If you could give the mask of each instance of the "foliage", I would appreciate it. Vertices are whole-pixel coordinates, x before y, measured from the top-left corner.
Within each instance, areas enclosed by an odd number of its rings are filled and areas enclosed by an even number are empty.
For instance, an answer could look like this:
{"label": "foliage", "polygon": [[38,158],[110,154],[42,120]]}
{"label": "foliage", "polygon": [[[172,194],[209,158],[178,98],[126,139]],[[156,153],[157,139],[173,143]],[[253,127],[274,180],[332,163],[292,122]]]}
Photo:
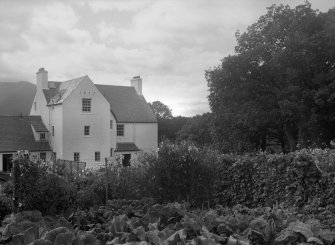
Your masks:
{"label": "foliage", "polygon": [[171,119],[172,117],[172,112],[170,108],[166,105],[160,101],[155,101],[151,103],[148,103],[152,110],[154,114],[157,119],[157,120],[164,119]]}
{"label": "foliage", "polygon": [[216,178],[216,156],[214,152],[206,149],[201,149],[190,143],[184,142],[177,144],[173,144],[167,141],[165,141],[160,144],[158,156],[151,155],[146,158],[142,159],[142,166],[145,170],[146,174],[146,181],[151,184],[147,187],[149,195],[161,201],[190,200],[198,204],[199,204],[210,199],[214,193],[213,185]]}
{"label": "foliage", "polygon": [[[317,208],[325,207],[334,201],[333,196],[335,192],[334,186],[334,159],[330,163],[329,159],[333,159],[334,151],[326,150],[308,150],[304,149],[290,154],[272,154],[258,153],[239,156],[231,155],[222,155],[220,159],[219,176],[221,177],[217,183],[217,195],[218,201],[224,205],[232,206],[238,203],[249,206],[270,205],[277,203],[286,203],[284,205],[300,207],[306,205],[312,208],[309,204],[317,200]],[[325,170],[333,172],[333,174],[323,175]]]}
{"label": "foliage", "polygon": [[242,152],[260,149],[265,150],[267,145],[274,144],[281,146],[283,152],[314,145],[321,147],[329,146],[331,139],[335,137],[334,124],[334,74],[335,37],[334,33],[335,23],[335,13],[334,9],[326,13],[321,13],[311,8],[311,4],[307,2],[292,9],[288,6],[280,5],[271,6],[266,14],[260,17],[258,21],[250,26],[244,34],[236,33],[237,40],[236,55],[225,57],[220,65],[205,72],[210,92],[209,101],[214,117],[215,140],[224,152]]}
{"label": "foliage", "polygon": [[9,197],[3,194],[0,194],[0,220],[1,220],[7,215],[11,213],[12,209],[12,202],[11,198],[7,198]]}
{"label": "foliage", "polygon": [[64,213],[65,210],[69,208],[75,203],[76,193],[72,184],[61,177],[48,171],[47,166],[41,163],[32,161],[28,158],[18,155],[14,159],[15,164],[14,164],[17,169],[17,175],[14,182],[14,185],[8,184],[3,187],[1,191],[4,196],[9,199],[12,199],[14,193],[16,193],[18,205],[21,210],[29,210],[38,209],[44,214],[49,214]]}
{"label": "foliage", "polygon": [[[319,220],[298,214],[292,209],[287,209],[277,206],[252,209],[239,205],[229,208],[218,206],[214,209],[200,210],[190,209],[189,203],[169,203],[165,205],[155,204],[150,198],[140,200],[110,200],[106,206],[92,207],[88,211],[78,210],[71,214],[68,221],[62,217],[43,216],[37,211],[27,211],[5,218],[2,224],[3,235],[0,242],[5,243],[9,242],[14,245],[27,244],[59,245],[64,244],[72,245],[83,244],[91,245],[98,244],[104,245],[123,244],[150,244],[154,245],[163,244],[198,244],[251,245],[288,244],[297,245],[303,243],[307,245],[331,245],[335,240],[335,232],[323,226]],[[295,215],[300,216],[299,220]]]}
{"label": "foliage", "polygon": [[208,113],[204,113],[203,115],[197,115],[188,119],[187,123],[177,132],[178,137],[177,138],[178,141],[187,141],[192,142],[200,146],[210,145],[212,142],[211,132],[212,128],[212,114]]}
{"label": "foliage", "polygon": [[164,140],[169,140],[173,142],[177,140],[178,136],[178,131],[180,131],[187,122],[189,120],[187,117],[177,116],[178,117],[173,117],[170,119],[162,119],[158,120],[158,138],[160,143]]}

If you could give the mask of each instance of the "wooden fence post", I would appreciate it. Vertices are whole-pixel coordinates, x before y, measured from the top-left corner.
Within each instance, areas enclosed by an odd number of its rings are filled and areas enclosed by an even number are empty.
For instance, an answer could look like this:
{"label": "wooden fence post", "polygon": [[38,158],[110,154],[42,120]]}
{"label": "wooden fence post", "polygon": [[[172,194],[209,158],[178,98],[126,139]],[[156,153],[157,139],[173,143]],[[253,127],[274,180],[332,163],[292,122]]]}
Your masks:
{"label": "wooden fence post", "polygon": [[107,167],[107,156],[105,159],[105,188],[106,192],[105,196],[106,196],[105,204],[107,207],[108,199],[108,182]]}

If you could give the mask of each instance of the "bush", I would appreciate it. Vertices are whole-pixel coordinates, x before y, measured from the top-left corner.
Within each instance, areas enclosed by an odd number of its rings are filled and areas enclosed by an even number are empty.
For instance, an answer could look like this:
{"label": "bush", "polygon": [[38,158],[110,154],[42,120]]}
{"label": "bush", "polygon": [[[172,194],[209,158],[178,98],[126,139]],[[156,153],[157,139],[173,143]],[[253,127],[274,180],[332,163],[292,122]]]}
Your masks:
{"label": "bush", "polygon": [[214,184],[216,177],[216,154],[208,149],[201,149],[196,147],[192,144],[187,142],[183,142],[179,144],[172,144],[167,141],[163,141],[160,146],[158,156],[153,155],[149,155],[142,159],[142,163],[145,170],[146,175],[145,179],[147,183],[144,189],[146,188],[148,194],[162,202],[180,201],[182,200],[191,201],[195,204],[199,205],[205,201],[210,200],[214,194]]}
{"label": "bush", "polygon": [[44,214],[51,214],[49,215],[64,213],[65,210],[71,207],[75,203],[76,197],[76,191],[73,184],[72,184],[61,177],[48,171],[48,167],[38,162],[34,162],[26,158],[19,155],[14,159],[16,170],[14,177],[13,183],[10,182],[3,187],[1,191],[1,194],[8,199],[12,199],[15,189],[18,199],[18,205],[21,210],[32,210],[36,209],[41,211]]}
{"label": "bush", "polygon": [[333,197],[335,193],[334,178],[330,175],[322,175],[321,167],[327,169],[329,174],[330,165],[334,163],[329,156],[335,152],[331,151],[310,150],[305,149],[287,154],[275,154],[257,153],[240,156],[230,155],[225,155],[221,157],[219,171],[220,177],[216,184],[216,195],[219,203],[229,206],[240,204],[246,205],[250,207],[263,206],[270,206],[276,203],[284,203],[289,206],[296,206],[300,207],[313,201],[318,200],[319,205],[324,207],[334,201]]}

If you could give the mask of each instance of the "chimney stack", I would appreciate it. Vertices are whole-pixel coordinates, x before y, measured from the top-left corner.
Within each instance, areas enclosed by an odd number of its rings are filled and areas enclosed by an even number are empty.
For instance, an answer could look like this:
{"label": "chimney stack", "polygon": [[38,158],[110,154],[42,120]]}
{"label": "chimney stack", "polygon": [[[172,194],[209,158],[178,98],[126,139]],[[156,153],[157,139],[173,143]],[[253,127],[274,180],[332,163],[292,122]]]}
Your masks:
{"label": "chimney stack", "polygon": [[131,78],[131,86],[135,88],[135,89],[138,94],[138,95],[142,95],[142,78],[141,80],[140,76],[135,76],[135,78],[134,76],[132,80]]}
{"label": "chimney stack", "polygon": [[41,91],[43,89],[48,89],[48,73],[44,68],[40,68],[36,74],[37,74],[37,89]]}

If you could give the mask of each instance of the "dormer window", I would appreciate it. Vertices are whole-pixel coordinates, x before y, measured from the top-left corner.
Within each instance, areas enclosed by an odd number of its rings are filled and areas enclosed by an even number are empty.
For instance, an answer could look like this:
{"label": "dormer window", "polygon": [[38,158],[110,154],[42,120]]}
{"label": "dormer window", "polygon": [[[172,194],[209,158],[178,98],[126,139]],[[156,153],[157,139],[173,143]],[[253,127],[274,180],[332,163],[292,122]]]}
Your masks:
{"label": "dormer window", "polygon": [[40,140],[45,140],[46,138],[46,137],[45,133],[40,133]]}
{"label": "dormer window", "polygon": [[82,111],[85,112],[91,112],[91,99],[89,98],[83,98],[82,101]]}

